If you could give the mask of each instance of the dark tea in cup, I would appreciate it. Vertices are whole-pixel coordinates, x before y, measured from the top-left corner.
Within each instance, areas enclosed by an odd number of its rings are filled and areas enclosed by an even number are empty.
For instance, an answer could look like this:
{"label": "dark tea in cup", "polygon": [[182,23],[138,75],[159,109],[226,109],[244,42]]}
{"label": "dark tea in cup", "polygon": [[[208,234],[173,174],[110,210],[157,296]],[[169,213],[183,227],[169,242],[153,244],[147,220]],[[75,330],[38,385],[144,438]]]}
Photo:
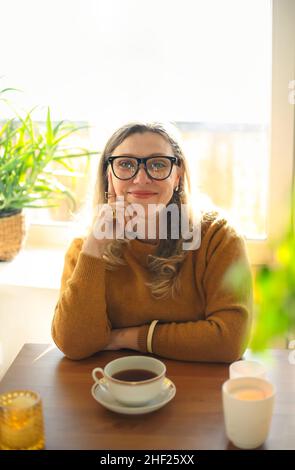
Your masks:
{"label": "dark tea in cup", "polygon": [[131,382],[139,382],[149,380],[155,378],[158,374],[152,371],[144,369],[126,369],[128,370],[123,370],[115,373],[111,377],[117,380]]}

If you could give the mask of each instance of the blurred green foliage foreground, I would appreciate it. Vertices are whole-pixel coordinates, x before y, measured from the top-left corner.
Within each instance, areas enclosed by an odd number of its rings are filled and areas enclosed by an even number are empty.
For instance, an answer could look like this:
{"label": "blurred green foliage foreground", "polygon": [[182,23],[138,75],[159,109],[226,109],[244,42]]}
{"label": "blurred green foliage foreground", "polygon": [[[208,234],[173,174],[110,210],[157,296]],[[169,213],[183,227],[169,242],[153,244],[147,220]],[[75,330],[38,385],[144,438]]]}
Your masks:
{"label": "blurred green foliage foreground", "polygon": [[[287,346],[287,340],[295,337],[295,229],[294,217],[295,197],[295,192],[294,190],[292,212],[289,225],[286,229],[284,234],[280,240],[272,241],[273,261],[266,265],[260,265],[257,269],[254,278],[254,319],[251,338],[249,346],[252,350],[258,352],[263,351],[272,345],[276,340],[284,339]],[[226,276],[225,282],[233,289],[237,290],[244,289],[246,284],[248,275],[239,264],[235,264],[229,271]]]}

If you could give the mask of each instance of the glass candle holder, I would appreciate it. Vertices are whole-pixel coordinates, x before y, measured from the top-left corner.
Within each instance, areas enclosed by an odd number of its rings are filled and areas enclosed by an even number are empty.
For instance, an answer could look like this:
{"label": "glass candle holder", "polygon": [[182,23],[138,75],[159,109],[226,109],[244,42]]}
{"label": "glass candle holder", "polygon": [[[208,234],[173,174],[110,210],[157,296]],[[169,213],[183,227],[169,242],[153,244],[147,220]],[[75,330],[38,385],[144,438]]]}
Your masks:
{"label": "glass candle holder", "polygon": [[0,396],[0,450],[34,450],[43,449],[45,442],[42,404],[41,399],[38,393],[31,391],[23,390],[25,391],[14,391],[5,393]]}

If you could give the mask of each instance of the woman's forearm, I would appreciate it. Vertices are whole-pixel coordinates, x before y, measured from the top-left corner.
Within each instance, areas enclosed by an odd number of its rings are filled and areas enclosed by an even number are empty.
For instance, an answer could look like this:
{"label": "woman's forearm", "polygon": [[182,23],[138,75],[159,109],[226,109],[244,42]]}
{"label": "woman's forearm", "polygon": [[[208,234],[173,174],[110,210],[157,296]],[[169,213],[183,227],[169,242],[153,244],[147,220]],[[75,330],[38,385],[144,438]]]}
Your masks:
{"label": "woman's forearm", "polygon": [[201,320],[194,322],[174,323],[176,322],[157,324],[153,334],[152,347],[154,354],[171,359],[187,361],[214,362],[232,362],[240,358],[246,347],[249,336],[249,330],[250,314],[245,307],[236,310],[220,312],[211,316],[206,320]]}
{"label": "woman's forearm", "polygon": [[111,329],[111,325],[106,312],[105,291],[105,272],[103,261],[80,253],[77,263],[72,274],[65,283],[56,307],[52,325],[52,337],[56,344],[64,353],[68,357],[72,359],[80,359],[87,357],[104,348],[109,341],[109,337]]}

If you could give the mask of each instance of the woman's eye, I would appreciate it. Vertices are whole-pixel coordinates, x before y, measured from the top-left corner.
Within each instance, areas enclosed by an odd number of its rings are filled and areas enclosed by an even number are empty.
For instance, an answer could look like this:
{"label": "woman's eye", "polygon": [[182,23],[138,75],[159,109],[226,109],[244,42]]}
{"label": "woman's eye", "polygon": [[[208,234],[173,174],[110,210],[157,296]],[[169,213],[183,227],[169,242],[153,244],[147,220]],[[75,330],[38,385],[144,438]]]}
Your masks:
{"label": "woman's eye", "polygon": [[153,168],[158,169],[166,168],[164,167],[166,166],[165,163],[160,161],[161,162],[153,162],[153,165],[152,163]]}
{"label": "woman's eye", "polygon": [[132,162],[128,161],[120,161],[119,164],[120,167],[123,168],[133,168],[133,166],[134,166]]}

